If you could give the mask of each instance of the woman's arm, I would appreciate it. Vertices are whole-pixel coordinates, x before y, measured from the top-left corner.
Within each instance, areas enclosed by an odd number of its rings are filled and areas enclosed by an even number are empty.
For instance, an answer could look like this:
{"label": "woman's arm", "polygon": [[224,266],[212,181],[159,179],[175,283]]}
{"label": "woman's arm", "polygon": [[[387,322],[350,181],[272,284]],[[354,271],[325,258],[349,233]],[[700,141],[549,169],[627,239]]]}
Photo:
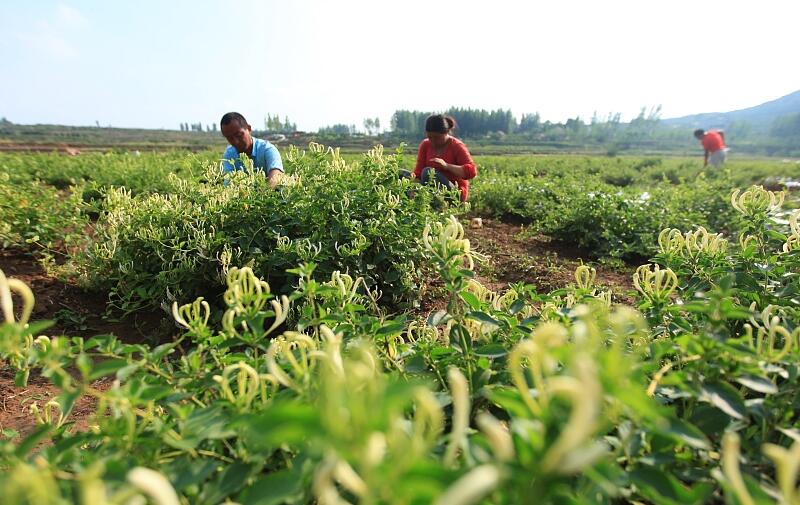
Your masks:
{"label": "woman's arm", "polygon": [[453,145],[455,163],[445,163],[441,168],[459,178],[467,180],[474,178],[477,174],[477,168],[466,146],[462,143],[457,143]]}
{"label": "woman's arm", "polygon": [[423,140],[420,144],[418,151],[417,159],[415,168],[413,172],[413,177],[416,179],[420,179],[423,168],[426,166],[427,156],[427,150],[425,140]]}

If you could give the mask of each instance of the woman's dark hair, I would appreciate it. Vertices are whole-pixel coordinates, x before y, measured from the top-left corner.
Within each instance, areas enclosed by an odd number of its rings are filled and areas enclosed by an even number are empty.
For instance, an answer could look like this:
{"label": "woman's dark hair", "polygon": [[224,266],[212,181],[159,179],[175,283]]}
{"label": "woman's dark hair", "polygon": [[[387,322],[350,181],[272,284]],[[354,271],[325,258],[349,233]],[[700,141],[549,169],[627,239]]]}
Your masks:
{"label": "woman's dark hair", "polygon": [[697,138],[704,136],[705,132],[703,129],[696,129],[693,134]]}
{"label": "woman's dark hair", "polygon": [[425,124],[425,132],[440,133],[444,134],[448,133],[457,126],[455,119],[450,116],[441,114],[437,114],[427,117]]}

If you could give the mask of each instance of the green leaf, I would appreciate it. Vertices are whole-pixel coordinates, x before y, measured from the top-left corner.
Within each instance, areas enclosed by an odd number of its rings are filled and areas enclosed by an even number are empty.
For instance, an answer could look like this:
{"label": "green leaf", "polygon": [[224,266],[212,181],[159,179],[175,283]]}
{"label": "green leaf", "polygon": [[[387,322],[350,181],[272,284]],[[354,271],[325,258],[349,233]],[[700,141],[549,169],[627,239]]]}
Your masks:
{"label": "green leaf", "polygon": [[709,441],[702,431],[695,426],[688,422],[680,419],[670,419],[670,424],[668,428],[664,430],[660,430],[664,434],[674,439],[682,442],[694,448],[707,450],[711,448]]}
{"label": "green leaf", "polygon": [[377,330],[376,335],[381,335],[381,336],[385,335],[396,334],[402,332],[405,328],[405,322],[396,322],[394,323],[388,323],[383,326]]}
{"label": "green leaf", "polygon": [[192,485],[198,485],[204,482],[222,463],[214,459],[200,460],[192,460],[187,457],[183,457],[170,464],[172,471],[167,468],[167,472],[174,487],[177,491],[181,491]]}
{"label": "green leaf", "polygon": [[477,296],[472,293],[465,291],[463,291],[458,294],[469,306],[471,310],[477,310],[481,307],[481,303]]}
{"label": "green leaf", "polygon": [[23,370],[19,370],[16,372],[14,382],[15,386],[19,388],[26,387],[29,377],[30,371],[28,368]]}
{"label": "green leaf", "polygon": [[244,441],[254,447],[267,449],[277,447],[282,444],[299,445],[320,431],[318,412],[313,405],[292,401],[276,402],[260,414],[243,416],[232,423],[230,429],[237,430]]}
{"label": "green leaf", "polygon": [[467,318],[476,320],[494,327],[500,327],[500,322],[491,316],[483,312],[477,311],[473,311],[466,315]]}
{"label": "green leaf", "polygon": [[216,480],[204,485],[199,502],[204,505],[216,505],[222,502],[226,498],[237,492],[244,486],[254,469],[254,465],[240,462],[235,462],[226,468]]}
{"label": "green leaf", "polygon": [[237,500],[244,505],[279,505],[302,497],[304,493],[303,486],[303,482],[295,472],[288,470],[281,470],[283,471],[272,472],[256,481],[253,485],[244,490]]}
{"label": "green leaf", "polygon": [[644,497],[653,503],[675,505],[690,505],[706,503],[715,487],[709,483],[700,483],[691,488],[687,488],[676,478],[669,473],[652,467],[641,466],[630,473],[630,478]]}
{"label": "green leaf", "polygon": [[218,405],[212,405],[212,406],[196,410],[191,413],[184,425],[182,435],[196,437],[200,439],[221,439],[228,438],[235,435],[235,431],[228,428],[231,422],[230,416]]}
{"label": "green leaf", "polygon": [[44,424],[39,426],[24,439],[17,447],[13,454],[19,458],[25,458],[28,454],[33,449],[50,434],[52,425],[48,424]]}
{"label": "green leaf", "polygon": [[134,363],[121,368],[116,372],[116,377],[119,381],[123,382],[129,378],[134,372],[141,368],[141,364]]}
{"label": "green leaf", "polygon": [[91,371],[88,377],[90,381],[112,374],[125,367],[130,364],[127,360],[119,359],[110,359],[102,362],[92,367]]}
{"label": "green leaf", "polygon": [[451,317],[447,311],[443,310],[439,310],[433,314],[429,317],[427,322],[428,326],[434,327],[438,326],[447,322]]}
{"label": "green leaf", "polygon": [[501,344],[497,343],[488,344],[475,349],[474,354],[490,358],[497,358],[508,355],[508,351]]}
{"label": "green leaf", "polygon": [[728,384],[723,382],[712,382],[704,385],[701,389],[701,395],[700,399],[708,402],[735,419],[743,419],[746,415],[746,407],[742,398],[738,391]]}
{"label": "green leaf", "polygon": [[63,414],[65,418],[70,414],[74,406],[75,402],[81,395],[80,391],[65,391],[58,395],[57,400],[61,413]]}
{"label": "green leaf", "polygon": [[777,386],[767,378],[750,375],[736,377],[735,381],[754,391],[766,394],[777,394],[778,390]]}

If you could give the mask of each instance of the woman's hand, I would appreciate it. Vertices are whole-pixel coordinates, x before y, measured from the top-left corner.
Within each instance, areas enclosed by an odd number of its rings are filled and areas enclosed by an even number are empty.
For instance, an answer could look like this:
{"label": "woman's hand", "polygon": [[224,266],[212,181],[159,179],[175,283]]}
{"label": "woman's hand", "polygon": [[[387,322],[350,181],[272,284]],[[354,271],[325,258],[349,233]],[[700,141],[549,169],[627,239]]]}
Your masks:
{"label": "woman's hand", "polygon": [[432,167],[441,170],[447,171],[448,164],[442,159],[440,158],[433,158],[429,160],[428,161],[428,165]]}

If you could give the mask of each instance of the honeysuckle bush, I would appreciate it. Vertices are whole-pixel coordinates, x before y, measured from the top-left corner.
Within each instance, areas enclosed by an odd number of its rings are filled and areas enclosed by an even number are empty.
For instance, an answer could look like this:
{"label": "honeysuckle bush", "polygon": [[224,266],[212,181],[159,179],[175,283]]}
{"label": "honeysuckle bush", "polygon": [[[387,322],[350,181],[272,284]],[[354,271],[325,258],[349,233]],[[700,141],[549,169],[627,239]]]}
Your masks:
{"label": "honeysuckle bush", "polygon": [[[743,192],[731,192],[731,205],[739,215],[739,234],[727,237],[699,228],[687,232],[668,228],[660,234],[656,265],[642,267],[635,276],[635,285],[642,295],[639,307],[658,336],[658,345],[653,347],[653,356],[663,365],[654,375],[647,392],[674,409],[676,415],[699,429],[714,447],[723,447],[723,458],[729,468],[711,473],[734,496],[730,503],[769,503],[782,494],[782,503],[794,503],[796,492],[788,493],[786,472],[800,461],[796,456],[781,456],[798,438],[798,363],[800,359],[800,255],[797,251],[799,210],[792,211],[786,227],[780,217],[784,194],[753,187]],[[704,474],[702,459],[719,460],[718,449],[699,459],[679,459],[664,453],[676,476],[691,481]]]}
{"label": "honeysuckle bush", "polygon": [[730,187],[745,187],[768,174],[790,175],[790,167],[776,162],[736,162],[719,169],[703,169],[699,164],[677,159],[673,160],[626,158],[543,157],[539,159],[518,158],[486,160],[472,190],[472,206],[478,214],[490,215],[525,224],[529,233],[541,233],[579,246],[597,257],[613,257],[636,261],[656,253],[656,238],[663,228],[684,229],[695,225],[727,232],[735,229],[735,213],[726,200]]}
{"label": "honeysuckle bush", "polygon": [[79,188],[81,194],[88,199],[93,196],[102,196],[109,187],[124,187],[136,194],[158,192],[171,187],[167,181],[169,174],[178,175],[185,179],[197,180],[204,174],[202,168],[205,161],[221,158],[220,153],[188,153],[178,150],[166,152],[129,152],[83,153],[78,156],[67,156],[56,153],[0,154],[0,171],[7,173],[12,183],[37,181],[57,189]]}
{"label": "honeysuckle bush", "polygon": [[[297,289],[287,296],[277,293],[249,267],[227,269],[221,316],[203,299],[172,307],[175,320],[185,330],[175,341],[156,346],[122,344],[111,335],[85,339],[45,334],[47,323],[29,322],[34,296],[23,283],[0,275],[0,296],[5,324],[0,327],[0,357],[22,386],[33,372],[49,378],[62,392],[50,402],[30,406],[38,427],[24,435],[5,432],[0,447],[0,488],[7,503],[124,503],[145,498],[154,503],[508,503],[795,503],[798,464],[797,367],[800,350],[796,297],[785,293],[797,287],[798,211],[783,225],[777,216],[780,195],[755,188],[733,196],[743,236],[733,240],[705,230],[664,230],[654,262],[639,268],[634,277],[636,308],[614,305],[614,294],[597,284],[594,270],[579,266],[573,285],[545,295],[520,284],[498,294],[476,282],[469,265],[481,260],[455,217],[426,226],[421,243],[446,288],[447,307],[423,319],[386,313],[378,302],[376,288],[365,279],[338,272],[322,276],[310,262],[293,268]],[[97,408],[86,429],[78,429],[68,414],[81,394],[95,397]],[[96,379],[110,377],[111,386],[97,387]]]}
{"label": "honeysuckle bush", "polygon": [[[336,272],[325,283],[313,280],[313,265],[304,265],[294,271],[301,279],[291,298],[306,302],[296,328],[278,333],[293,303],[288,296],[278,296],[247,267],[229,269],[224,299],[227,309],[214,328],[210,305],[203,299],[172,309],[176,322],[186,330],[176,341],[156,347],[123,344],[110,335],[88,339],[41,335],[47,324],[28,324],[34,297],[23,283],[0,276],[0,297],[6,322],[0,329],[0,354],[6,365],[18,369],[17,382],[23,387],[32,370],[52,379],[62,392],[56,399],[30,409],[39,426],[26,436],[3,441],[0,448],[1,484],[8,503],[121,503],[144,496],[156,503],[219,503],[229,498],[241,503],[345,503],[459,503],[581,500],[583,495],[609,499],[617,494],[611,482],[623,475],[602,435],[622,418],[658,420],[660,416],[646,396],[638,361],[646,343],[643,321],[629,309],[610,310],[608,293],[594,286],[589,268],[579,270],[575,286],[542,307],[530,292],[507,316],[504,339],[495,338],[494,317],[516,303],[512,294],[497,295],[480,288],[467,268],[475,255],[455,218],[427,229],[422,242],[443,274],[452,296],[449,312],[413,326],[383,314],[364,280]],[[462,356],[447,365],[442,383],[434,382],[435,367],[415,366],[416,351],[434,342]],[[68,415],[80,395],[94,396],[98,405],[86,431],[76,430]],[[109,389],[99,389],[93,382],[102,377],[114,378]],[[22,308],[14,310],[11,291],[21,294]],[[494,340],[497,346],[490,354],[477,346]]]}
{"label": "honeysuckle bush", "polygon": [[84,206],[80,196],[67,190],[63,194],[35,180],[13,181],[9,173],[0,173],[0,249],[13,248],[18,250],[51,253],[59,252],[63,255],[72,248],[80,247],[85,241],[84,231],[90,222],[83,210]]}
{"label": "honeysuckle bush", "polygon": [[426,257],[418,241],[425,224],[436,215],[430,204],[434,194],[429,188],[418,187],[410,194],[411,182],[398,179],[399,155],[385,155],[379,146],[354,162],[347,162],[338,151],[313,144],[307,152],[291,149],[285,153],[286,180],[276,191],[271,190],[262,174],[244,171],[223,177],[215,163],[208,166],[201,183],[169,175],[170,188],[160,193],[137,196],[122,188],[107,191],[104,211],[97,223],[92,247],[79,261],[91,282],[110,291],[113,304],[127,312],[148,306],[169,306],[173,301],[203,294],[210,299],[221,290],[226,271],[234,265],[248,265],[279,292],[290,293],[296,276],[285,272],[303,262],[316,262],[318,272],[329,275],[336,270],[363,277],[373,289],[379,289],[383,304],[407,303],[420,284]]}

